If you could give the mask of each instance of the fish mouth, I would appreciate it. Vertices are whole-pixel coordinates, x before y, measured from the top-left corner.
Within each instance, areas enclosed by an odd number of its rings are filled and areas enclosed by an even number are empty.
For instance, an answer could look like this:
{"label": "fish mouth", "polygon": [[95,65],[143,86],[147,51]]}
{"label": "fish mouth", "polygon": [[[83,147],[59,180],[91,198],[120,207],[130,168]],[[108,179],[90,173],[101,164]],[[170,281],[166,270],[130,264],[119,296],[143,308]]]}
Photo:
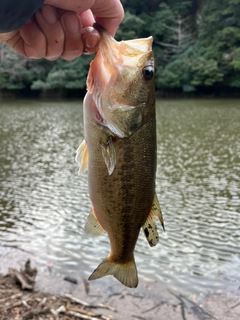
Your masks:
{"label": "fish mouth", "polygon": [[118,42],[111,36],[100,26],[98,24],[94,24],[94,25],[100,33],[101,39],[97,55],[101,56],[101,60],[103,65],[103,72],[108,80],[109,80],[113,72],[117,72],[120,67],[122,66],[135,68],[136,67],[141,67],[140,63],[142,57],[149,53],[152,49],[153,36],[152,37],[122,41]]}

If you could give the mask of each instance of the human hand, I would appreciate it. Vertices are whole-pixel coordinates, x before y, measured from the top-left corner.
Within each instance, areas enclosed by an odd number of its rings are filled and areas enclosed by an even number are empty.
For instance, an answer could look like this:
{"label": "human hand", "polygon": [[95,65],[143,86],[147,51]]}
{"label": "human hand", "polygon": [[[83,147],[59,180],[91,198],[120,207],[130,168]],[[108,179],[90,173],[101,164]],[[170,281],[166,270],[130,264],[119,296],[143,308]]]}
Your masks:
{"label": "human hand", "polygon": [[95,20],[93,15],[96,15],[96,21],[104,27],[109,33],[114,34],[123,17],[123,11],[119,0],[97,0],[93,1],[79,0],[46,0],[45,3],[25,25],[18,30],[7,33],[0,34],[0,41],[5,42],[18,52],[23,55],[30,58],[45,58],[49,60],[54,60],[60,57],[67,60],[72,60],[84,52],[91,53],[97,50],[100,38],[98,31],[91,27]]}
{"label": "human hand", "polygon": [[[80,13],[80,18],[82,22],[82,26],[91,26],[95,21],[101,25],[108,33],[114,36],[116,31],[124,16],[123,8],[119,0],[59,0],[45,0],[44,3],[55,7]],[[95,18],[94,20],[93,15]]]}

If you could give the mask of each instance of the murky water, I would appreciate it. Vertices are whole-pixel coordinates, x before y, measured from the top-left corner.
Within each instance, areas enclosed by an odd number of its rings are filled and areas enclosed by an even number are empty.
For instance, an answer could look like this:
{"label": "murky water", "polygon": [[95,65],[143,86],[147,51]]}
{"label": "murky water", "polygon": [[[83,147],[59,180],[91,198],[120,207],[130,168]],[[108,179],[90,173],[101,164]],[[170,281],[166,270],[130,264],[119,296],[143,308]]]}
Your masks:
{"label": "murky water", "polygon": [[[180,290],[185,293],[197,293],[211,290],[236,289],[240,286],[240,114],[240,100],[204,100],[196,101],[192,100],[170,101],[157,102],[158,157],[157,180],[157,192],[164,214],[166,233],[162,232],[159,225],[160,242],[156,247],[150,248],[142,233],[136,247],[136,261],[140,278],[140,286],[143,280],[154,281],[162,287]],[[104,235],[98,238],[92,238],[84,234],[83,228],[86,218],[91,209],[87,188],[87,175],[77,176],[77,166],[74,162],[75,151],[83,137],[82,114],[82,106],[80,102],[44,102],[17,101],[9,103],[1,103],[0,109],[0,259],[9,250],[1,245],[6,244],[16,245],[35,254],[39,266],[46,266],[47,261],[52,262],[54,269],[67,274],[80,274],[87,278],[109,251],[108,237]],[[116,283],[115,279],[109,278],[110,283]]]}

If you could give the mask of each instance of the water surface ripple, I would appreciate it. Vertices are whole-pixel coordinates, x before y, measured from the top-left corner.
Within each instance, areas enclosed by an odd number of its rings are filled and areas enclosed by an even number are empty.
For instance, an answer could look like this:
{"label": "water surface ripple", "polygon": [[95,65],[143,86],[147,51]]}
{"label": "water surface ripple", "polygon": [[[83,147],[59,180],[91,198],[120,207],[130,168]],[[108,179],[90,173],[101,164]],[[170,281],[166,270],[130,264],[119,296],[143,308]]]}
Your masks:
{"label": "water surface ripple", "polygon": [[[136,248],[136,261],[140,278],[151,281],[158,281],[162,287],[178,289],[186,293],[206,292],[210,290],[237,289],[240,285],[240,230],[240,100],[234,100],[168,100],[157,102],[158,162],[156,188],[164,215],[166,233],[162,232],[159,225],[160,242],[155,248],[149,248],[144,236],[140,235]],[[104,235],[96,239],[85,235],[83,229],[87,216],[91,209],[87,188],[87,176],[78,177],[76,164],[74,163],[75,151],[83,137],[82,112],[82,102],[53,102],[20,101],[1,103],[0,112],[0,243],[15,245],[35,253],[39,266],[45,266],[47,261],[51,261],[55,269],[65,273],[88,276],[92,271],[109,252],[108,237]],[[0,245],[0,257],[7,253]]]}

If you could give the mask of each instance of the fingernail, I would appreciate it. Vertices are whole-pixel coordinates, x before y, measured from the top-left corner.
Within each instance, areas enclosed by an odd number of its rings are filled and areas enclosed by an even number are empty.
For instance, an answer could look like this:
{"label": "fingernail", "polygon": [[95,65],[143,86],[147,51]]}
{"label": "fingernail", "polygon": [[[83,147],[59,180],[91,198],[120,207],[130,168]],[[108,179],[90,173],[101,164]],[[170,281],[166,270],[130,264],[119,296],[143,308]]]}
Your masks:
{"label": "fingernail", "polygon": [[64,22],[65,26],[69,33],[75,33],[79,32],[80,28],[80,24],[78,19],[76,15],[69,13],[71,14],[67,14],[64,18]]}
{"label": "fingernail", "polygon": [[57,20],[56,12],[55,11],[53,7],[52,9],[52,7],[48,5],[44,5],[41,9],[41,13],[45,21],[49,24],[55,24]]}
{"label": "fingernail", "polygon": [[96,52],[97,49],[99,44],[100,39],[100,35],[99,34],[94,28],[90,27],[87,27],[82,30],[82,36],[84,52],[86,54],[90,54]]}

